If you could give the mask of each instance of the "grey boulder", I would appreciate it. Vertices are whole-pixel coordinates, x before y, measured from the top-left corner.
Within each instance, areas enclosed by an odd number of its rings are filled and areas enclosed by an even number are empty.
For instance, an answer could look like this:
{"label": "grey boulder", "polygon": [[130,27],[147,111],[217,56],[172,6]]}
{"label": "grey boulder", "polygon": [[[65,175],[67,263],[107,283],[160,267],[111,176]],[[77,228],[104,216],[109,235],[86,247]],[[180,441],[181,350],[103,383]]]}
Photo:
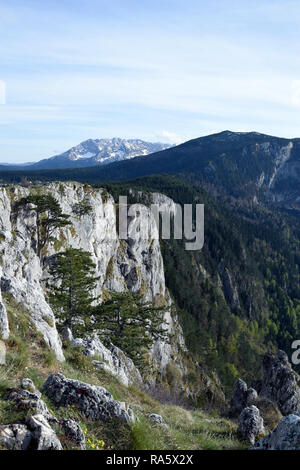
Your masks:
{"label": "grey boulder", "polygon": [[259,409],[256,406],[252,405],[244,409],[240,415],[239,419],[238,432],[245,441],[249,441],[252,445],[255,443],[256,438],[265,433],[263,419],[260,415]]}
{"label": "grey boulder", "polygon": [[132,413],[129,414],[119,402],[113,399],[112,395],[104,388],[100,386],[91,385],[83,382],[67,378],[61,374],[57,373],[49,376],[43,386],[43,392],[57,404],[61,406],[74,405],[82,412],[87,419],[94,421],[101,421],[106,422],[112,419],[117,418],[129,423],[133,421]]}
{"label": "grey boulder", "polygon": [[12,424],[0,426],[0,447],[9,450],[63,450],[62,446],[58,438],[46,419],[42,414],[35,414],[37,415],[29,416],[26,420],[26,424]]}
{"label": "grey boulder", "polygon": [[255,445],[250,448],[252,450],[300,450],[300,417],[292,414],[282,418],[275,430],[267,436],[258,441]]}
{"label": "grey boulder", "polygon": [[64,418],[58,422],[61,426],[65,434],[68,439],[74,442],[83,450],[85,449],[85,436],[81,428],[78,424],[78,423],[73,420]]}
{"label": "grey boulder", "polygon": [[26,423],[31,432],[32,437],[32,441],[31,445],[34,450],[63,450],[62,446],[59,440],[46,419],[42,414],[37,414],[26,419]]}
{"label": "grey boulder", "polygon": [[155,414],[154,413],[149,415],[149,419],[154,423],[162,426],[168,428],[168,426],[164,419],[163,419],[161,415]]}
{"label": "grey boulder", "polygon": [[9,424],[0,426],[0,449],[3,448],[9,450],[27,450],[30,445],[32,436],[26,425],[22,424]]}

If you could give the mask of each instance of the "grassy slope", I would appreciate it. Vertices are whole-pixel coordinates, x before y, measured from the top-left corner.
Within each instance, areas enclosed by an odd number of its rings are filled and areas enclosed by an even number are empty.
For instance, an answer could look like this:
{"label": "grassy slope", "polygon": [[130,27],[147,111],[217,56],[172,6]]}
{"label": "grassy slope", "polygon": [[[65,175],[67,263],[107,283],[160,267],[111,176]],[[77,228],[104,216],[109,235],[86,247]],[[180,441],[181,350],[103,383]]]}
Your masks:
{"label": "grassy slope", "polygon": [[[135,405],[134,410],[139,419],[137,423],[131,428],[118,422],[112,422],[108,424],[88,422],[75,407],[57,408],[46,396],[42,396],[51,411],[57,417],[69,417],[77,420],[86,433],[88,449],[102,448],[101,441],[104,440],[104,449],[143,449],[156,450],[167,449],[171,450],[200,449],[239,449],[244,448],[246,444],[240,442],[237,437],[235,424],[228,420],[207,414],[199,409],[193,410],[187,410],[179,406],[168,405],[160,403],[144,392],[132,386],[127,388],[121,384],[113,377],[107,373],[95,370],[90,359],[83,356],[79,350],[69,346],[65,348],[66,363],[57,363],[52,352],[45,344],[41,336],[34,327],[26,310],[14,302],[10,296],[4,294],[4,299],[8,311],[11,329],[10,338],[6,341],[7,351],[7,366],[0,366],[0,395],[2,396],[7,387],[17,386],[21,377],[28,377],[32,379],[37,387],[41,387],[48,375],[54,372],[60,372],[68,377],[103,386],[118,400]],[[25,412],[15,409],[11,402],[0,401],[0,424],[6,424],[18,421],[22,422],[25,417]],[[168,431],[152,423],[147,416],[151,413],[161,414],[169,425]],[[66,450],[72,448],[72,444],[61,433],[59,437]]]}

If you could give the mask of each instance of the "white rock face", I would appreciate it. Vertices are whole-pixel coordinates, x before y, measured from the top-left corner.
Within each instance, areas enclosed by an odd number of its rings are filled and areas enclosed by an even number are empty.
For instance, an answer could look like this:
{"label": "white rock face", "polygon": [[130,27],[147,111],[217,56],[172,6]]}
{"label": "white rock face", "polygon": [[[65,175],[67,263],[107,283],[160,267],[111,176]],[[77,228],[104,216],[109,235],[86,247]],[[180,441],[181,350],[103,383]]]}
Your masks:
{"label": "white rock face", "polygon": [[[157,304],[171,305],[170,297],[165,285],[164,270],[159,242],[155,234],[157,230],[153,216],[148,208],[140,204],[135,205],[135,215],[129,219],[129,232],[135,230],[137,235],[126,240],[119,240],[117,233],[117,213],[115,201],[104,191],[94,189],[86,185],[68,182],[63,184],[59,183],[50,183],[37,189],[46,194],[52,194],[59,203],[64,214],[70,215],[71,226],[56,230],[53,237],[54,241],[50,242],[47,248],[45,267],[42,268],[34,249],[35,239],[35,215],[26,209],[15,218],[13,212],[13,203],[30,194],[30,189],[18,186],[13,188],[0,188],[0,250],[2,263],[1,282],[1,292],[9,292],[17,302],[27,308],[37,328],[43,335],[46,342],[55,352],[59,361],[64,359],[61,342],[56,328],[54,315],[45,297],[44,282],[49,275],[47,269],[47,259],[57,252],[65,250],[69,246],[89,251],[96,266],[96,275],[99,279],[95,293],[105,298],[106,291],[112,290],[120,292],[129,290],[142,293],[146,300],[152,300]],[[170,347],[158,342],[153,348],[152,355],[157,368],[163,371],[172,353]],[[179,347],[185,347],[182,334],[176,318],[168,311],[165,317],[170,331],[175,328]],[[2,338],[8,338],[9,327],[5,308],[0,298],[0,330]],[[83,201],[92,207],[91,212],[81,217],[77,216],[74,211],[74,206]],[[169,198],[164,201],[171,205]],[[163,196],[155,196],[161,200]]]}
{"label": "white rock face", "polygon": [[[285,166],[285,163],[289,160],[293,146],[293,142],[289,142],[286,146],[283,146],[277,150],[275,161],[275,166],[273,174],[271,176],[268,185],[271,189],[280,172]],[[269,143],[262,144],[262,146],[265,146],[265,152],[268,153],[269,149],[273,148],[272,147]],[[270,150],[270,154],[272,155],[272,151]]]}
{"label": "white rock face", "polygon": [[109,372],[118,378],[118,380],[126,386],[133,384],[141,384],[143,381],[140,373],[131,359],[126,356],[120,349],[115,346],[111,345],[110,349],[106,348],[100,340],[96,337],[92,338],[77,338],[73,340],[73,345],[78,346],[83,348],[83,354],[91,357],[95,357],[94,363],[96,367],[105,370]]}
{"label": "white rock face", "polygon": [[[55,321],[53,313],[45,298],[42,286],[40,282],[43,272],[38,258],[36,255],[32,246],[32,238],[30,232],[33,227],[34,219],[31,214],[25,215],[13,221],[12,206],[13,201],[29,194],[28,190],[24,188],[13,188],[13,192],[5,188],[0,188],[0,232],[1,236],[0,249],[2,261],[1,290],[10,293],[15,300],[30,311],[31,316],[37,328],[43,335],[47,343],[55,352],[59,361],[64,359],[61,347],[61,343],[55,327]],[[8,337],[8,333],[7,316],[5,316],[5,309],[2,308],[2,337]]]}

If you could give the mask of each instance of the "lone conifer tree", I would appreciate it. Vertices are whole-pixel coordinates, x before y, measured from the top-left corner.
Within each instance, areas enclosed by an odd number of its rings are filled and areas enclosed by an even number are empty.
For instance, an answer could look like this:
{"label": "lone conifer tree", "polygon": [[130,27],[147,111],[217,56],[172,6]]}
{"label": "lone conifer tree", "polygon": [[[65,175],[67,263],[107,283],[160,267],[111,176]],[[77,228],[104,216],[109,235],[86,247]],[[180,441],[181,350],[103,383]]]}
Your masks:
{"label": "lone conifer tree", "polygon": [[166,324],[164,320],[165,307],[155,307],[152,303],[144,301],[141,295],[135,294],[131,292],[119,293],[115,292],[111,293],[111,298],[103,304],[99,305],[94,308],[94,313],[96,320],[96,324],[100,331],[101,338],[105,344],[112,343],[117,346],[131,358],[137,367],[141,367],[147,365],[144,356],[156,339],[160,339],[168,341],[169,336],[166,329]]}
{"label": "lone conifer tree", "polygon": [[69,220],[69,215],[63,214],[60,206],[57,200],[52,195],[48,194],[46,195],[32,195],[23,198],[16,203],[16,211],[23,207],[27,207],[36,214],[36,227],[37,245],[36,252],[40,259],[42,258],[42,253],[43,249],[50,240],[55,229],[72,224]]}
{"label": "lone conifer tree", "polygon": [[92,292],[95,288],[99,278],[94,276],[95,266],[91,259],[91,254],[81,249],[68,248],[65,252],[57,254],[50,268],[50,272],[52,276],[52,281],[48,284],[49,292],[49,300],[56,316],[59,320],[59,326],[64,327],[69,327],[73,332],[78,333],[87,332],[91,317],[92,304],[97,298],[92,295]]}

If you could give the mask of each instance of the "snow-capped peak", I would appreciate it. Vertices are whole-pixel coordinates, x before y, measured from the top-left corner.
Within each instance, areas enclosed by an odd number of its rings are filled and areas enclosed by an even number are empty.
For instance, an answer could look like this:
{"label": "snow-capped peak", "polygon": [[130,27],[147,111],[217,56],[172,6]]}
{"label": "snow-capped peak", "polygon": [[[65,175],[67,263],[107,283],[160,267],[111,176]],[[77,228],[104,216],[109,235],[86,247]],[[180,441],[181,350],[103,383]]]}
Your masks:
{"label": "snow-capped peak", "polygon": [[172,145],[161,143],[154,143],[148,142],[138,139],[132,139],[113,138],[109,139],[89,139],[63,153],[41,161],[31,166],[35,169],[45,169],[82,167],[106,164],[121,160],[130,159],[138,156],[151,154],[168,148]]}

